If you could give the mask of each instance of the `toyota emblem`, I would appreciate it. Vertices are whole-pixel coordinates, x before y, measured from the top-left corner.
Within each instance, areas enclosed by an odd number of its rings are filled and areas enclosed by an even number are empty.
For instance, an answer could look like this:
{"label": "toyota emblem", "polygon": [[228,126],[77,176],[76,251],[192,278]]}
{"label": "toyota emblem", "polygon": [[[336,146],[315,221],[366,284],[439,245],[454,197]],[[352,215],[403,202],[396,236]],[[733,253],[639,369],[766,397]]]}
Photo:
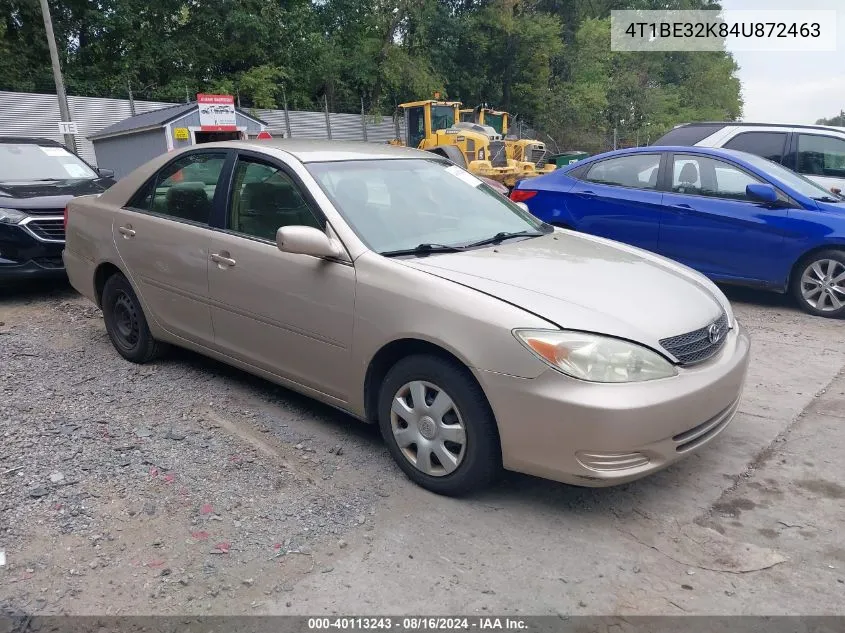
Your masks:
{"label": "toyota emblem", "polygon": [[708,338],[710,343],[714,345],[718,343],[721,339],[723,334],[722,329],[719,323],[714,323],[709,326],[708,331]]}

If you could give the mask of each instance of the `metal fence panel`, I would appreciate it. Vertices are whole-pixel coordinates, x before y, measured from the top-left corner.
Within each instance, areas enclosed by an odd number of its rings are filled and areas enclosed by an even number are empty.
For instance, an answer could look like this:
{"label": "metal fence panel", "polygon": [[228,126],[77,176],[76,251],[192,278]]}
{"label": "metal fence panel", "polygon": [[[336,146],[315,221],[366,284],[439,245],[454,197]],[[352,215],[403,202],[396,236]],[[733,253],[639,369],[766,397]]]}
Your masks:
{"label": "metal fence panel", "polygon": [[[0,91],[0,136],[28,136],[43,137],[63,142],[65,138],[57,131],[60,118],[57,96],[49,94],[9,92]],[[97,164],[93,146],[87,137],[115,123],[131,116],[129,100],[119,99],[69,96],[68,100],[72,119],[77,123],[79,133],[76,137],[77,148],[80,155],[92,164]],[[292,138],[328,139],[325,112],[289,111]],[[364,140],[362,118],[360,114],[330,113],[332,140]],[[392,116],[367,116],[367,139],[371,142],[383,143],[394,138],[395,132]],[[278,137],[285,135],[285,115],[283,110],[256,109],[253,114],[266,122],[270,133]],[[171,103],[135,100],[136,114],[175,105]]]}

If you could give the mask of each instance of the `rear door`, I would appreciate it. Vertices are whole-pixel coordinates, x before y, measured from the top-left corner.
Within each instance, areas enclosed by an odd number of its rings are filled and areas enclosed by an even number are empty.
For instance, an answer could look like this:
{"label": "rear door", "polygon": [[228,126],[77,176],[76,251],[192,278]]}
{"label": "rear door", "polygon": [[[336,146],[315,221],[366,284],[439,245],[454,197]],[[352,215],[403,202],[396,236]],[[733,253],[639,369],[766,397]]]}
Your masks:
{"label": "rear door", "polygon": [[290,167],[257,153],[240,152],[233,172],[231,190],[227,200],[226,230],[214,233],[211,239],[209,285],[216,345],[219,349],[245,362],[345,401],[349,398],[348,367],[351,346],[355,292],[355,268],[349,263],[278,251],[275,239],[277,229],[284,226],[303,225],[329,231],[324,216]]}
{"label": "rear door", "polygon": [[779,221],[788,215],[785,208],[773,208],[748,200],[744,194],[747,184],[764,182],[734,163],[701,155],[677,153],[671,156],[669,163],[671,169],[666,176],[668,190],[664,196],[665,213],[660,232],[659,250],[661,254],[716,278],[727,280],[742,280],[766,284],[777,284],[783,258],[784,237]]}
{"label": "rear door", "polygon": [[741,131],[722,146],[726,148],[747,152],[783,164],[788,147],[788,139],[789,135],[787,131],[752,131]]}
{"label": "rear door", "polygon": [[653,251],[657,251],[663,194],[657,187],[662,153],[650,153],[639,153],[613,157],[593,163],[567,195],[566,204],[577,230],[627,243]]}
{"label": "rear door", "polygon": [[218,150],[198,151],[183,155],[166,165],[137,192],[126,207],[115,214],[113,222],[113,237],[120,256],[135,288],[155,319],[166,329],[179,336],[207,345],[214,341],[208,297],[208,262],[212,231],[209,227],[213,220],[215,209],[223,209],[225,187],[218,186],[229,152]]}

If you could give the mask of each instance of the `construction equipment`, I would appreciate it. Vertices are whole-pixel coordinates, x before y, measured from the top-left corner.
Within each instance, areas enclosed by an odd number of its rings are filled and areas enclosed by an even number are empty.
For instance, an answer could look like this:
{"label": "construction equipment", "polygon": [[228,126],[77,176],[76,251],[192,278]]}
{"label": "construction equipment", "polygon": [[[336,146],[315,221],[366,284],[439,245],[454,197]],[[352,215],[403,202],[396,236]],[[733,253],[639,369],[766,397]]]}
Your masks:
{"label": "construction equipment", "polygon": [[535,139],[523,139],[509,135],[510,114],[505,111],[500,111],[485,107],[479,107],[472,111],[475,115],[475,121],[480,124],[490,126],[504,137],[507,154],[508,158],[520,162],[522,171],[532,171],[525,163],[532,165],[536,175],[553,171],[558,167],[553,163],[548,162],[549,154],[544,143]]}
{"label": "construction equipment", "polygon": [[461,120],[461,103],[456,101],[445,101],[433,99],[400,104],[398,108],[404,118],[406,134],[404,139],[399,138],[398,119],[396,138],[391,144],[418,148],[442,155],[476,175],[491,179],[511,188],[520,180],[537,174],[533,165],[518,162],[509,158],[503,137],[491,127]]}

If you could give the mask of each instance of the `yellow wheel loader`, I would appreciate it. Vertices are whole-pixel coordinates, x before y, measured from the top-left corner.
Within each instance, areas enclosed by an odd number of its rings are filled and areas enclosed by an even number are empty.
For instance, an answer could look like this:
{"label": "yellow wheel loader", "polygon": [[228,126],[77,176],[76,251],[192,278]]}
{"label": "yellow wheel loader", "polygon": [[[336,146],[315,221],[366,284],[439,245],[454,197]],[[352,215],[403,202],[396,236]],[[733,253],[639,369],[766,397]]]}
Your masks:
{"label": "yellow wheel loader", "polygon": [[508,136],[510,113],[484,107],[480,107],[472,111],[475,115],[475,121],[480,124],[490,126],[504,138],[508,158],[520,163],[523,170],[531,171],[533,169],[524,164],[531,164],[536,175],[550,172],[556,170],[556,165],[547,163],[548,153],[544,143],[535,139],[520,139]]}
{"label": "yellow wheel loader", "polygon": [[461,103],[453,101],[424,100],[399,104],[399,111],[405,122],[405,139],[399,138],[397,119],[397,137],[391,144],[413,147],[442,155],[476,175],[491,179],[511,188],[519,181],[534,174],[534,170],[509,159],[503,138],[492,128],[475,123],[461,121]]}

